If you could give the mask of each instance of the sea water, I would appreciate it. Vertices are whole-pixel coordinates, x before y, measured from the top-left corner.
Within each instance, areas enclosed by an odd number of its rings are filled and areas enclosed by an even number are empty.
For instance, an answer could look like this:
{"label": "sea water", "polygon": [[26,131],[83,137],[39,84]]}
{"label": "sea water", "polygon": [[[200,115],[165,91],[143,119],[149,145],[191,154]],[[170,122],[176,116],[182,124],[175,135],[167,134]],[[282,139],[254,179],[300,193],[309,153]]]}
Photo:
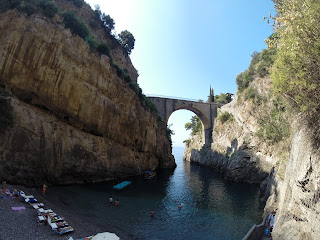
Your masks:
{"label": "sea water", "polygon": [[[119,182],[98,183],[85,185],[77,185],[58,187],[51,187],[49,193],[54,201],[60,201],[67,206],[69,211],[73,211],[80,215],[84,214],[96,219],[99,223],[108,225],[130,234],[136,239],[147,239],[162,240],[167,239],[184,240],[188,239],[197,240],[235,240],[242,239],[253,224],[261,222],[261,215],[263,211],[263,203],[259,201],[259,184],[236,183],[226,180],[217,172],[182,160],[184,148],[180,147],[173,147],[173,153],[178,167],[173,171],[160,171],[153,180],[145,180],[142,176],[125,180],[132,180],[132,184],[119,191],[113,190],[113,186]],[[108,203],[111,195],[114,200],[118,198],[121,206],[117,207]],[[150,216],[150,209],[155,212],[154,218]],[[182,208],[177,208],[180,203]]]}

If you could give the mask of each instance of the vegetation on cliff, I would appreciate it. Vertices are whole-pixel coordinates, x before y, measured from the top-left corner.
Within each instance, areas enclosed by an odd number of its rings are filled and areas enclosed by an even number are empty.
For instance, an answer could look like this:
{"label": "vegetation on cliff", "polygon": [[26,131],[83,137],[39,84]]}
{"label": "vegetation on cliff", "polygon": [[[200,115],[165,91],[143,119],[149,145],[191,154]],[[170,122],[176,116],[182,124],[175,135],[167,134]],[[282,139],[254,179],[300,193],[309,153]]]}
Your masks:
{"label": "vegetation on cliff", "polygon": [[190,122],[186,123],[185,125],[185,129],[187,130],[191,130],[191,135],[197,135],[197,133],[200,137],[201,136],[202,130],[202,124],[200,118],[197,116],[195,115],[191,117]]}
{"label": "vegetation on cliff", "polygon": [[244,101],[252,101],[253,106],[251,114],[256,116],[259,127],[258,131],[256,133],[261,142],[267,142],[270,144],[276,144],[284,139],[288,139],[290,136],[290,126],[288,120],[287,112],[288,108],[282,96],[275,95],[273,91],[273,87],[271,86],[267,94],[258,91],[256,86],[251,82],[258,78],[270,77],[270,72],[277,54],[277,49],[271,46],[270,48],[261,50],[263,52],[254,52],[248,69],[237,76],[236,80],[238,87],[238,103],[240,104]]}
{"label": "vegetation on cliff", "polygon": [[275,28],[275,37],[268,39],[269,46],[277,49],[277,55],[271,71],[275,92],[285,98],[293,109],[299,113],[305,118],[310,129],[313,129],[313,134],[314,144],[318,147],[320,138],[320,94],[319,96],[320,88],[319,74],[320,64],[320,53],[319,49],[320,43],[320,4],[318,1],[308,0],[303,1],[293,0],[277,0],[275,5],[278,15],[273,18]]}
{"label": "vegetation on cliff", "polygon": [[232,121],[234,119],[232,114],[228,112],[224,112],[220,114],[219,115],[219,120],[220,120],[222,124],[228,121]]}
{"label": "vegetation on cliff", "polygon": [[239,93],[241,93],[246,89],[248,88],[250,83],[256,78],[254,77],[264,77],[268,75],[269,75],[270,68],[273,64],[276,52],[276,48],[270,48],[266,49],[263,49],[262,52],[257,52],[255,51],[251,56],[252,58],[248,69],[245,71],[241,73],[236,77],[236,81]]}
{"label": "vegetation on cliff", "polygon": [[224,93],[220,93],[220,94],[215,96],[214,99],[215,99],[214,102],[217,103],[222,104],[226,104],[230,102],[231,102],[232,99],[230,98],[232,97]]}

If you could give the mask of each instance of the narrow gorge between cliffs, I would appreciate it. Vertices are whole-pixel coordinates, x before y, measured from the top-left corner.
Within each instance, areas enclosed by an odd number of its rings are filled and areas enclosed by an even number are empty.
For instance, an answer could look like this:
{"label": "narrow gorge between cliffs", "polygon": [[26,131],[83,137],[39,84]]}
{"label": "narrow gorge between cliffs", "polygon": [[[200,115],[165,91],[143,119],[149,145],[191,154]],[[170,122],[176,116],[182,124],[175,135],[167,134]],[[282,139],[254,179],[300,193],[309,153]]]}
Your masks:
{"label": "narrow gorge between cliffs", "polygon": [[[89,184],[49,187],[47,195],[47,199],[54,204],[59,205],[63,204],[71,213],[76,214],[80,217],[86,217],[90,216],[90,220],[99,224],[104,224],[131,237],[129,239],[174,239],[186,239],[227,239],[234,240],[241,239],[253,224],[260,221],[264,205],[259,199],[259,184],[236,183],[223,179],[219,173],[183,160],[184,147],[173,147],[173,154],[176,158],[177,167],[174,171],[164,170],[158,173],[156,178],[151,180],[145,180],[142,176],[133,178],[130,186],[120,191],[116,191],[111,188],[117,182],[110,182]],[[120,200],[120,206],[116,207],[108,202],[109,196]],[[155,216],[151,218],[149,213],[152,208],[155,212]],[[182,208],[178,209],[178,203],[182,203]]]}

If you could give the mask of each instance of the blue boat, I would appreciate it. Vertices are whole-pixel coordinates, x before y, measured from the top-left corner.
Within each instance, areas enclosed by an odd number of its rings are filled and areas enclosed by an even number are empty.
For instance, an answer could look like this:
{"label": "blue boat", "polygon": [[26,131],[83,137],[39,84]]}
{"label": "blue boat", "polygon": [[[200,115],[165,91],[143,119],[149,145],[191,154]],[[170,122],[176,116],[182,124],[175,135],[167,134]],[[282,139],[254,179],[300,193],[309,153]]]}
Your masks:
{"label": "blue boat", "polygon": [[120,190],[131,184],[131,182],[129,181],[124,181],[114,186],[113,189]]}

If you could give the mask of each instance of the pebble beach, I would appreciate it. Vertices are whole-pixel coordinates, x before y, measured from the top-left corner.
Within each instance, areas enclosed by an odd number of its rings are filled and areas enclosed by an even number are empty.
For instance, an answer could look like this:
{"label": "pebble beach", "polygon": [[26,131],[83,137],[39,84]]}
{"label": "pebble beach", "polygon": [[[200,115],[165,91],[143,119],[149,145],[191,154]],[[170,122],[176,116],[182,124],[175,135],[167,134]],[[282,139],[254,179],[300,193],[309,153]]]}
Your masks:
{"label": "pebble beach", "polygon": [[[136,239],[124,233],[118,229],[113,229],[100,223],[98,219],[94,219],[90,216],[90,212],[88,209],[88,216],[78,215],[70,212],[62,204],[60,205],[51,203],[49,199],[37,192],[35,188],[31,188],[20,186],[7,185],[7,188],[11,191],[15,188],[23,191],[28,195],[32,195],[40,202],[44,203],[44,209],[51,209],[60,216],[64,218],[75,231],[60,235],[52,230],[50,226],[41,224],[38,223],[38,212],[20,196],[12,199],[11,197],[0,193],[0,240],[35,240],[68,239],[71,237],[76,240],[95,235],[100,232],[111,232],[115,233],[123,240]],[[25,207],[24,210],[15,211],[10,208],[13,207]]]}

